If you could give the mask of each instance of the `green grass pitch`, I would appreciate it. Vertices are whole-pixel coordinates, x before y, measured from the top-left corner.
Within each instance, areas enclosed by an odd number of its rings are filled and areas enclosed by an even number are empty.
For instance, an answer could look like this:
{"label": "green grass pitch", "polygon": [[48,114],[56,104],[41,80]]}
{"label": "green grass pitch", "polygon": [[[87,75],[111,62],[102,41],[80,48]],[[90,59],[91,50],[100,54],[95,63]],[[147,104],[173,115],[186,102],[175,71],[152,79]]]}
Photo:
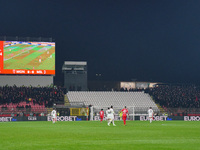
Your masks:
{"label": "green grass pitch", "polygon": [[127,126],[123,126],[123,121],[117,121],[114,123],[118,126],[107,126],[106,120],[102,123],[95,121],[91,122],[91,121],[62,122],[57,122],[56,124],[52,124],[52,122],[42,121],[34,122],[0,122],[0,149],[3,150],[106,150],[104,149],[113,150],[200,150],[200,122],[169,121],[156,121],[151,124],[147,121],[127,121]]}

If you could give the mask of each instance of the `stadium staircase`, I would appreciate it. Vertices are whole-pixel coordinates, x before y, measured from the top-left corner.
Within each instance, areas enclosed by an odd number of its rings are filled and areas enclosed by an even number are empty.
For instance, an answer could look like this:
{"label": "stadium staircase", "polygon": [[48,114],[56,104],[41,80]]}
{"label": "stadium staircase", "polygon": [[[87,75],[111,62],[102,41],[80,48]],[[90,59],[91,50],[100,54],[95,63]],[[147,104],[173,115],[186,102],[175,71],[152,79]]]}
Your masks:
{"label": "stadium staircase", "polygon": [[70,106],[70,104],[69,100],[67,96],[67,93],[64,97],[64,106]]}
{"label": "stadium staircase", "polygon": [[166,112],[163,107],[158,104],[156,104],[158,108],[159,109],[161,114],[165,114]]}
{"label": "stadium staircase", "polygon": [[161,106],[159,105],[161,104],[156,103],[152,96],[151,97],[152,99],[155,103],[157,107],[160,111],[160,114],[166,114],[166,113],[165,109]]}
{"label": "stadium staircase", "polygon": [[54,108],[47,108],[47,114],[51,114],[51,113],[53,109]]}

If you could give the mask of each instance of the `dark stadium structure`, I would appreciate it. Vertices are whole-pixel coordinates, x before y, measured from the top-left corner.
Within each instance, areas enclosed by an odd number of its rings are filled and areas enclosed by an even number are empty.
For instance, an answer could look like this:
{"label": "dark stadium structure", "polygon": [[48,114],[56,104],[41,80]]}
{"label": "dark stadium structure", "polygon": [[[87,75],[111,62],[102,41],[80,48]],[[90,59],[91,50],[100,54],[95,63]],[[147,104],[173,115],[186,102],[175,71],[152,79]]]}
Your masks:
{"label": "dark stadium structure", "polygon": [[73,91],[86,91],[88,90],[87,83],[88,82],[87,77],[87,62],[83,61],[65,61],[62,67],[62,70],[64,74],[64,87],[68,89],[66,90]]}

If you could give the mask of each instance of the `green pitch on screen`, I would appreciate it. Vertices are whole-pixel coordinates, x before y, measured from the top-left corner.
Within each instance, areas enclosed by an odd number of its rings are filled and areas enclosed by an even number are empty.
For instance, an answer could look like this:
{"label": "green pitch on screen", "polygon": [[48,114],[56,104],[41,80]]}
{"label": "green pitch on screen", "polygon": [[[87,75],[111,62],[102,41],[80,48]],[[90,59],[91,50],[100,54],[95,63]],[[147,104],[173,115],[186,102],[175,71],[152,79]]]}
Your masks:
{"label": "green pitch on screen", "polygon": [[30,70],[34,69],[41,70],[55,70],[55,46],[49,46],[35,45],[17,44],[16,45],[12,45],[4,48],[4,69],[23,69]]}

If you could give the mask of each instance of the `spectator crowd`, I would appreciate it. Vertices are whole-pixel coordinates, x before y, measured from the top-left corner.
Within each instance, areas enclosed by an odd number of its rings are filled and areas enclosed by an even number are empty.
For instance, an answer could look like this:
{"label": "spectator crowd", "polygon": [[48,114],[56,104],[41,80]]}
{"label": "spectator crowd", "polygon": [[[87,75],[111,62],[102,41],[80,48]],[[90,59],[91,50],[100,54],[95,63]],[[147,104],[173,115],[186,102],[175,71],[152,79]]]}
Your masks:
{"label": "spectator crowd", "polygon": [[160,85],[160,86],[153,88],[147,89],[146,92],[147,92],[152,96],[155,101],[155,102],[160,104],[160,106],[170,108],[200,108],[200,87],[198,87],[194,85]]}
{"label": "spectator crowd", "polygon": [[[15,103],[16,104],[25,101],[28,103],[32,101],[33,103],[34,104],[45,105],[45,107],[52,107],[54,103],[64,102],[64,98],[65,92],[66,94],[65,88],[59,87],[26,87],[8,86],[2,86],[4,87],[0,87],[0,105],[3,104]],[[21,107],[20,105],[19,107]]]}

